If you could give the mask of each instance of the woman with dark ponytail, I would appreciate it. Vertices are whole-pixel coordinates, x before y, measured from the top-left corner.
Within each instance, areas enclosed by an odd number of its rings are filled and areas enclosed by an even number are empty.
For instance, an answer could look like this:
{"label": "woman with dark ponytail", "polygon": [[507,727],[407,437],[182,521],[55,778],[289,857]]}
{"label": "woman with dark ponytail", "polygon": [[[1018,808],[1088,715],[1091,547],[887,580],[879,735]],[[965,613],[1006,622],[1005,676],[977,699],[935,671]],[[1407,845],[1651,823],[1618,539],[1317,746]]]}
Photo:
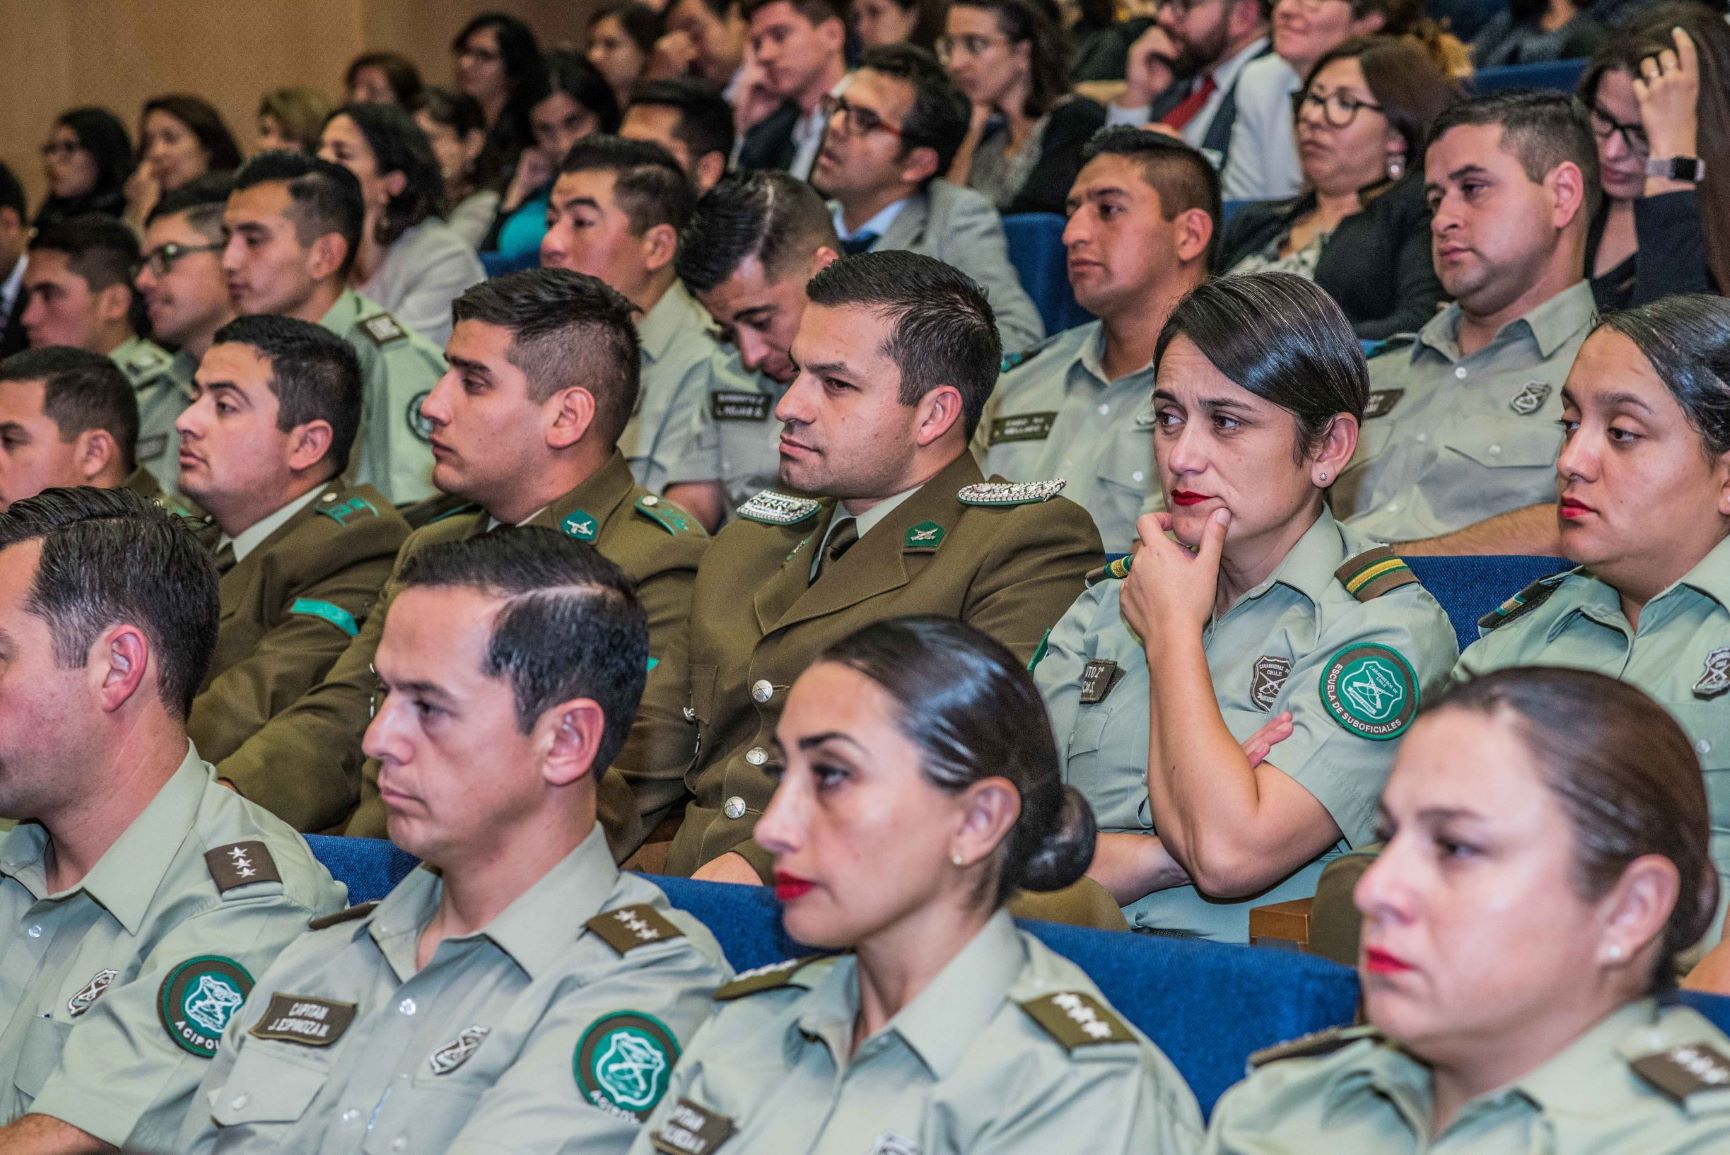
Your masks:
{"label": "woman with dark ponytail", "polygon": [[696,1150],[681,1141],[698,1133],[731,1135],[727,1150],[787,1153],[821,1150],[919,1151],[926,1155],[1084,1151],[1188,1152],[1198,1143],[1198,1107],[1180,1075],[1144,1036],[1117,1016],[1082,970],[1015,927],[1003,904],[1016,889],[1055,891],[1080,879],[1092,856],[1095,823],[1085,800],[1062,783],[1053,735],[1031,678],[1005,647],[951,618],[906,618],[873,624],[828,649],[794,684],[776,729],[779,785],[755,832],[775,860],[775,884],[789,935],[813,947],[850,952],[800,961],[748,975],[717,992],[720,1011],[695,1037],[632,1151]]}

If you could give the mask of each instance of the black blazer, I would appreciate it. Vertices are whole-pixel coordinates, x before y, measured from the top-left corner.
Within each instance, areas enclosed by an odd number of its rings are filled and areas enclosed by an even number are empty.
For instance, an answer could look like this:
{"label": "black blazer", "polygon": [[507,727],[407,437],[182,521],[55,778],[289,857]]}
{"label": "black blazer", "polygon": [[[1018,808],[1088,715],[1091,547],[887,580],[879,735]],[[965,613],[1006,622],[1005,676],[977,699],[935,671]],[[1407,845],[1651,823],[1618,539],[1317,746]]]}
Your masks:
{"label": "black blazer", "polygon": [[765,170],[786,171],[793,163],[798,150],[791,133],[801,117],[796,104],[788,102],[747,131],[741,144],[736,167],[741,171]]}
{"label": "black blazer", "polygon": [[[1341,306],[1359,338],[1373,340],[1416,330],[1433,317],[1444,292],[1434,270],[1430,246],[1429,213],[1424,199],[1421,171],[1384,188],[1364,209],[1340,222],[1318,259],[1314,280]],[[1226,227],[1216,254],[1215,272],[1228,273],[1244,257],[1263,250],[1288,232],[1291,222],[1316,205],[1313,193],[1288,200],[1250,203],[1242,207]]]}
{"label": "black blazer", "polygon": [[[1095,131],[1104,126],[1106,114],[1103,105],[1081,97],[1071,97],[1051,110],[1041,144],[1041,151],[1022,187],[1008,205],[1001,208],[1003,215],[1023,213],[1065,213],[1068,195],[1081,166],[1080,153]],[[1006,131],[1000,122],[985,135]]]}
{"label": "black blazer", "polygon": [[0,360],[23,350],[28,346],[22,321],[22,317],[26,307],[28,294],[21,283],[9,315],[0,318]]}

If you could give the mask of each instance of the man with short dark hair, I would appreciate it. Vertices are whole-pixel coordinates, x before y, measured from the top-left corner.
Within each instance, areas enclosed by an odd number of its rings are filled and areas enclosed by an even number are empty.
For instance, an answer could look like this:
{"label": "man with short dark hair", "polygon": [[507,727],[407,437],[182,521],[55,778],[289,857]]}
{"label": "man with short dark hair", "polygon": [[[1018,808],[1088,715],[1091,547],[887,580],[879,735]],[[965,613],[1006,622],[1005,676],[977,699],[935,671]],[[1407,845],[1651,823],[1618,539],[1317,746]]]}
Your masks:
{"label": "man with short dark hair", "polygon": [[[321,922],[259,978],[259,998],[231,1024],[176,1148],[192,1153],[358,1149],[624,1152],[666,1090],[679,1053],[711,1011],[711,993],[732,974],[712,934],[647,881],[618,872],[597,819],[597,791],[628,731],[647,674],[648,630],[629,578],[586,543],[539,527],[512,529],[423,548],[404,564],[375,658],[382,696],[365,736],[366,752],[379,761],[390,837],[425,863],[386,897]],[[296,1109],[284,1113],[274,1092],[287,1069],[299,1071]]]}
{"label": "man with short dark hair", "polygon": [[50,222],[37,230],[31,240],[22,289],[30,299],[21,316],[31,347],[67,346],[110,356],[126,375],[136,392],[140,421],[137,457],[167,490],[175,485],[173,423],[187,403],[187,381],[175,377],[171,357],[159,346],[139,335],[142,307],[130,279],[139,257],[138,240],[126,226],[108,216],[88,214]]}
{"label": "man with short dark hair", "polygon": [[816,188],[832,199],[836,226],[845,253],[904,249],[933,257],[964,272],[987,290],[1005,347],[1013,352],[1029,349],[1045,336],[1043,321],[1010,262],[1001,218],[989,200],[974,190],[942,180],[968,127],[969,104],[933,56],[921,49],[899,44],[868,48],[843,97],[826,97],[827,131],[811,180]]}
{"label": "man with short dark hair", "polygon": [[661,145],[677,160],[699,195],[711,189],[725,175],[735,139],[733,111],[724,98],[707,84],[689,77],[643,81],[634,87],[619,130],[620,137]]}
{"label": "man with short dark hair", "polygon": [[780,107],[761,121],[747,128],[738,155],[739,168],[783,170],[800,179],[810,178],[828,119],[821,104],[825,96],[839,96],[848,75],[844,53],[847,31],[841,8],[830,0],[741,0],[741,10],[748,23],[751,52],[768,94],[781,102]]}
{"label": "man with short dark hair", "polygon": [[668,470],[667,498],[692,511],[711,531],[758,491],[779,484],[778,423],[771,418],[780,397],[797,373],[789,351],[807,303],[805,284],[841,252],[832,218],[819,195],[808,185],[782,172],[732,174],[702,198],[682,239],[677,268],[682,281],[701,302],[737,353],[737,368],[715,375],[707,398],[694,408],[686,437]]}
{"label": "man with short dark hair", "polygon": [[175,349],[172,369],[177,379],[189,384],[216,331],[235,317],[221,261],[224,247],[223,217],[232,182],[225,176],[207,176],[163,195],[149,215],[142,238],[141,255],[134,272],[134,284],[143,299],[154,336]]}
{"label": "man with short dark hair", "polygon": [[1465,101],[1442,113],[1431,130],[1424,160],[1434,262],[1450,305],[1413,337],[1394,339],[1370,362],[1371,394],[1356,457],[1332,489],[1333,510],[1355,528],[1410,553],[1559,554],[1553,468],[1561,443],[1561,386],[1594,321],[1595,307],[1583,264],[1587,232],[1601,196],[1596,142],[1583,106],[1566,94],[1525,90],[1495,93]]}
{"label": "man with short dark hair", "polygon": [[1128,552],[1137,539],[1136,520],[1158,488],[1153,482],[1152,357],[1161,329],[1178,300],[1205,280],[1221,214],[1218,175],[1202,153],[1167,135],[1126,127],[1103,128],[1088,144],[1070,196],[1064,237],[1070,278],[1078,303],[1099,319],[1056,335],[1023,357],[1009,356],[973,445],[983,472],[1018,481],[1060,476],[1069,482],[1064,494],[1090,511],[1108,552]]}
{"label": "man with short dark hair", "polygon": [[744,61],[749,28],[736,0],[671,0],[664,12],[666,33],[655,43],[646,75],[659,79],[690,75],[731,99]]}
{"label": "man with short dark hair", "polygon": [[341,909],[343,893],[297,835],[274,817],[220,787],[185,733],[185,719],[218,635],[218,593],[213,567],[184,521],[125,490],[78,489],[48,491],[0,513],[0,628],[7,640],[5,677],[0,682],[0,813],[23,820],[0,844],[0,1131],[0,1150],[23,1155],[171,1149],[192,1095],[227,1025],[278,952],[303,932],[309,918]]}
{"label": "man with short dark hair", "polygon": [[364,211],[359,182],[347,168],[298,153],[272,151],[254,156],[238,173],[224,212],[225,247],[222,262],[231,298],[239,315],[276,314],[322,325],[347,340],[359,357],[363,384],[363,431],[353,475],[357,483],[373,485],[395,503],[404,504],[431,496],[431,453],[418,407],[444,369],[439,349],[376,304],[347,288],[347,277],[359,247]]}
{"label": "man with short dark hair", "polygon": [[541,244],[541,266],[565,269],[599,278],[630,301],[641,313],[638,325],[642,362],[638,403],[618,441],[638,482],[654,493],[665,489],[670,452],[683,437],[691,412],[708,390],[718,349],[701,308],[678,282],[675,266],[680,231],[688,222],[695,200],[693,189],[671,154],[656,144],[593,135],[577,142],[566,154],[548,200],[548,228]]}
{"label": "man with short dark hair", "polygon": [[[399,554],[398,567],[429,544],[477,536],[501,525],[537,525],[592,544],[625,571],[648,615],[651,659],[659,659],[688,619],[691,585],[708,537],[676,507],[636,485],[616,443],[636,404],[639,358],[629,302],[594,278],[562,270],[528,270],[485,281],[456,300],[448,371],[423,403],[436,459],[435,480],[442,490],[471,504],[411,534]],[[397,582],[392,578],[365,624],[321,682],[220,764],[222,775],[304,829],[328,829],[353,815],[348,832],[383,837],[385,813],[376,785],[377,765],[362,766],[361,742],[376,685],[372,664]],[[611,830],[628,826],[631,807],[620,781],[602,787],[602,819]]]}
{"label": "man with short dark hair", "polygon": [[1237,113],[1237,80],[1247,64],[1271,52],[1269,33],[1270,0],[1180,0],[1160,6],[1157,22],[1143,33],[1128,50],[1125,88],[1107,107],[1107,125],[1143,126],[1158,120],[1192,146],[1206,151],[1217,168],[1225,166]]}
{"label": "man with short dark hair", "polygon": [[976,284],[953,268],[922,255],[892,251],[843,258],[814,276],[791,355],[800,373],[779,400],[781,482],[800,496],[766,489],[747,502],[704,559],[693,596],[689,630],[651,674],[638,724],[617,764],[632,789],[641,818],[632,840],[640,839],[665,812],[690,801],[667,863],[669,871],[740,882],[768,877],[769,856],[750,837],[774,786],[767,767],[776,722],[790,683],[824,648],[869,622],[907,614],[951,615],[984,630],[1025,659],[1083,588],[1084,574],[1101,559],[1100,540],[1084,510],[1057,496],[1063,483],[985,483],[967,447],[996,379],[1001,349],[989,304]]}
{"label": "man with short dark hair", "polygon": [[29,301],[21,283],[27,262],[26,245],[29,232],[26,200],[23,187],[9,166],[0,161],[0,357],[9,356],[26,348],[28,343],[22,321],[22,313]]}
{"label": "man with short dark hair", "polygon": [[194,402],[179,419],[181,489],[209,512],[220,585],[223,624],[213,659],[188,721],[188,732],[205,756],[220,763],[278,712],[291,705],[320,679],[358,633],[408,534],[408,527],[381,493],[369,486],[350,486],[341,479],[361,421],[361,387],[357,359],[346,341],[316,324],[287,317],[260,315],[237,319],[218,331],[194,378]]}

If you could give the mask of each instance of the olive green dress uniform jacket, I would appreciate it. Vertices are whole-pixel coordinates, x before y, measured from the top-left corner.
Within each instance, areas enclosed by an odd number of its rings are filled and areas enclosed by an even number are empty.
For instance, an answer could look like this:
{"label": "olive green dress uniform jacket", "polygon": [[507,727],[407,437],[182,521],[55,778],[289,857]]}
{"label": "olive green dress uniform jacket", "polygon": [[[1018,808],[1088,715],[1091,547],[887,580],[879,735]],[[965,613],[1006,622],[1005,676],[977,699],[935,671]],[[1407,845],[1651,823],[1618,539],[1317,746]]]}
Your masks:
{"label": "olive green dress uniform jacket", "polygon": [[1063,1155],[1067,1153],[1182,1155],[1197,1150],[1201,1135],[1200,1111],[1182,1076],[1146,1038],[1116,1015],[1084,972],[1022,931],[1002,911],[885,1027],[852,1050],[859,997],[856,960],[850,956],[787,964],[742,978],[720,992],[721,1009],[692,1042],[665,1097],[632,1148],[633,1155],[747,1155]]}
{"label": "olive green dress uniform jacket", "polygon": [[233,1021],[193,1103],[177,1151],[192,1153],[356,1151],[427,1153],[623,1153],[664,1091],[681,1049],[709,1014],[711,993],[732,974],[710,932],[645,880],[618,873],[599,828],[480,931],[440,942],[424,969],[416,966],[418,942],[441,902],[442,878],[425,866],[410,874],[382,903],[365,905],[305,935],[260,977],[255,997]]}
{"label": "olive green dress uniform jacket", "polygon": [[618,441],[638,483],[657,495],[664,490],[671,479],[669,471],[686,442],[693,413],[699,408],[708,392],[718,345],[711,331],[711,318],[677,280],[638,324],[642,363],[637,405]]}
{"label": "olive green dress uniform jacket", "polygon": [[0,847],[0,1124],[27,1113],[51,1115],[118,1147],[168,1151],[227,1020],[282,948],[300,935],[309,918],[341,909],[345,894],[295,833],[269,814],[216,783],[209,765],[189,747],[185,759],[153,799],[76,887],[56,894],[46,892],[47,833],[36,823],[17,826]]}
{"label": "olive green dress uniform jacket", "polygon": [[[1456,637],[1443,609],[1399,561],[1378,552],[1352,565],[1375,545],[1323,511],[1269,577],[1208,623],[1202,636],[1214,692],[1228,730],[1241,742],[1282,711],[1293,714],[1293,734],[1274,748],[1267,760],[1320,801],[1343,833],[1338,844],[1261,894],[1241,900],[1211,900],[1190,884],[1153,892],[1124,908],[1131,926],[1235,942],[1247,942],[1250,907],[1311,896],[1324,864],[1351,847],[1374,841],[1378,802],[1402,732],[1427,694],[1440,688],[1458,655]],[[1066,780],[1089,799],[1101,831],[1156,834],[1147,788],[1150,684],[1143,644],[1121,617],[1121,581],[1102,579],[1083,595],[1053,630],[1033,673],[1051,716]],[[1355,595],[1347,580],[1365,578]],[[1329,674],[1337,687],[1329,704]]]}
{"label": "olive green dress uniform jacket", "polygon": [[[1674,717],[1692,741],[1703,768],[1712,821],[1711,854],[1721,878],[1720,909],[1730,900],[1730,543],[1720,543],[1688,573],[1649,601],[1640,612],[1637,630],[1628,624],[1615,589],[1582,569],[1539,580],[1480,621],[1482,637],[1462,654],[1454,674],[1457,681],[1509,667],[1541,665],[1591,670],[1628,683],[1650,695]],[[1722,920],[1715,920],[1708,941],[1717,942]]]}
{"label": "olive green dress uniform jacket", "polygon": [[193,703],[187,730],[203,756],[220,763],[276,714],[289,707],[321,679],[360,630],[393,567],[394,560],[410,530],[383,495],[369,486],[352,487],[334,480],[219,578],[221,617],[217,644],[205,682]]}
{"label": "olive green dress uniform jacket", "polygon": [[1554,465],[1562,442],[1560,389],[1595,319],[1595,307],[1589,285],[1583,280],[1501,328],[1489,345],[1466,356],[1457,343],[1461,309],[1452,304],[1427,324],[1410,344],[1399,344],[1370,361],[1370,397],[1354,459],[1329,492],[1333,512],[1363,534],[1381,541],[1409,541],[1450,533],[1501,513],[1556,500]]}
{"label": "olive green dress uniform jacket", "polygon": [[191,402],[192,371],[197,369],[148,340],[134,334],[109,354],[110,358],[118,365],[133,387],[139,411],[140,424],[135,453],[137,463],[150,470],[162,487],[171,492],[177,488],[179,436],[174,423]]}
{"label": "olive green dress uniform jacket", "polygon": [[769,858],[750,835],[774,788],[764,766],[786,692],[820,651],[874,621],[920,613],[956,617],[989,634],[1025,659],[1081,589],[1085,575],[1102,557],[1097,533],[1084,511],[1065,499],[1039,500],[1055,483],[1009,505],[968,504],[961,491],[982,481],[973,457],[965,451],[810,581],[812,558],[836,513],[837,503],[773,496],[794,518],[782,525],[751,520],[756,498],[716,539],[699,573],[692,600],[688,642],[675,645],[651,675],[633,732],[615,765],[629,783],[643,821],[626,848],[633,848],[669,807],[691,799],[667,862],[668,872],[685,874],[728,851],[739,851],[767,878]]}
{"label": "olive green dress uniform jacket", "polygon": [[419,408],[445,370],[442,349],[403,324],[381,306],[350,290],[345,290],[319,323],[343,338],[355,349],[360,364],[363,388],[363,418],[348,472],[354,483],[372,485],[399,506],[435,495],[431,477],[433,461],[428,433]]}
{"label": "olive green dress uniform jacket", "polygon": [[1704,1155],[1730,1150],[1730,1039],[1693,1010],[1640,1000],[1617,1010],[1547,1062],[1503,1088],[1471,1100],[1441,1134],[1432,1139],[1433,1094],[1429,1069],[1369,1028],[1344,1029],[1268,1051],[1251,1059],[1262,1063],[1245,1082],[1227,1092],[1214,1111],[1204,1155],[1418,1155]]}
{"label": "olive green dress uniform jacket", "polygon": [[[385,611],[396,589],[394,571],[375,608],[323,680],[220,763],[220,773],[249,795],[306,830],[326,829],[347,820],[361,799],[363,754],[359,745],[370,718],[377,681],[371,664],[384,628]],[[659,659],[685,624],[695,571],[709,539],[698,523],[634,484],[624,458],[616,453],[599,471],[528,520],[527,525],[557,529],[592,544],[630,578],[648,615],[651,659]],[[488,529],[488,516],[478,511],[453,515],[412,533],[403,546],[396,566],[425,545],[476,535]],[[630,821],[623,785],[602,779],[602,815],[610,830]],[[371,785],[363,812],[355,814],[348,833],[383,837],[384,815]]]}

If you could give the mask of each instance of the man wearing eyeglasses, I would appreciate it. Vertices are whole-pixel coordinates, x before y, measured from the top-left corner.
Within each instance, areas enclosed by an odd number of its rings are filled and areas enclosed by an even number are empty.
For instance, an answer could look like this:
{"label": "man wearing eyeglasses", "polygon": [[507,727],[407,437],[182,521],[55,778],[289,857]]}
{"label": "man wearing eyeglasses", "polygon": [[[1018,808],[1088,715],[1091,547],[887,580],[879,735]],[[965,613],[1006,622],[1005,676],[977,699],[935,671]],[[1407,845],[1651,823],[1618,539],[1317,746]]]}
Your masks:
{"label": "man wearing eyeglasses", "polygon": [[1268,21],[1270,5],[1261,0],[1171,0],[1160,7],[1158,21],[1132,45],[1128,55],[1125,90],[1107,107],[1107,125],[1162,123],[1194,147],[1208,151],[1216,165],[1224,165],[1237,112],[1236,91],[1238,76],[1249,62],[1270,52]]}
{"label": "man wearing eyeglasses", "polygon": [[1009,262],[1001,218],[983,194],[938,178],[949,167],[969,124],[969,104],[931,54],[899,43],[866,50],[844,96],[827,96],[820,106],[828,112],[827,132],[812,175],[812,184],[828,198],[845,254],[901,249],[932,257],[963,271],[985,289],[994,309],[1003,348],[1020,353],[1045,338],[1043,322]]}

